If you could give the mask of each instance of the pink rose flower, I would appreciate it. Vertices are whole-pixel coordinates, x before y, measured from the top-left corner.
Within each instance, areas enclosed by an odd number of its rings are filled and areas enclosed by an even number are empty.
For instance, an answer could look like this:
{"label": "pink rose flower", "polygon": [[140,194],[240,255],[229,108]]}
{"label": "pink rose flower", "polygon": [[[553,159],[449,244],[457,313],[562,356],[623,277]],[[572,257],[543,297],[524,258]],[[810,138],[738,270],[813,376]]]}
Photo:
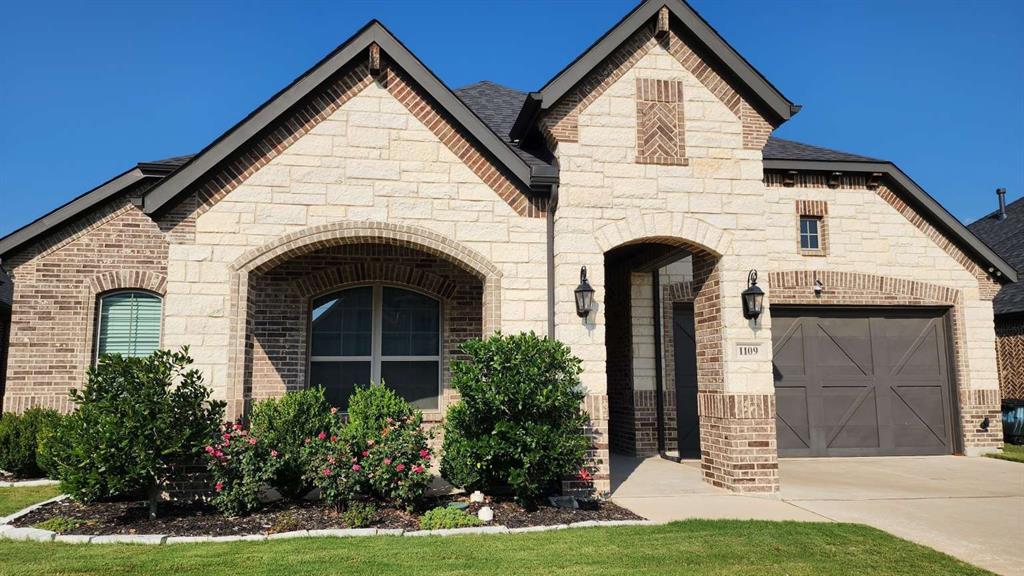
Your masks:
{"label": "pink rose flower", "polygon": [[231,437],[232,436],[228,433],[224,433],[221,437],[225,440],[229,440]]}
{"label": "pink rose flower", "polygon": [[330,438],[330,442],[334,443],[337,442],[337,436],[331,436]]}
{"label": "pink rose flower", "polygon": [[372,447],[373,446],[375,445],[375,440],[371,440],[373,439],[367,441],[367,444]]}
{"label": "pink rose flower", "polygon": [[226,439],[225,439],[222,445],[223,446],[225,447],[230,446],[230,441]]}
{"label": "pink rose flower", "polygon": [[254,445],[257,443],[257,439],[254,437],[249,437],[248,442],[250,445]]}
{"label": "pink rose flower", "polygon": [[279,453],[275,450],[271,450],[270,454],[272,458],[276,458],[277,457]]}
{"label": "pink rose flower", "polygon": [[400,472],[404,471],[405,467],[405,465],[401,463],[400,463],[395,467],[396,471]]}
{"label": "pink rose flower", "polygon": [[218,492],[223,490],[224,486],[222,482],[217,482],[215,485],[215,490]]}
{"label": "pink rose flower", "polygon": [[338,410],[336,407],[332,407],[330,410],[331,415],[332,414],[336,414]]}
{"label": "pink rose flower", "polygon": [[361,453],[363,457],[367,457],[369,455],[369,451],[365,450]]}
{"label": "pink rose flower", "polygon": [[325,476],[329,476],[333,473],[332,472],[330,469],[326,468],[322,470],[322,474]]}
{"label": "pink rose flower", "polygon": [[243,427],[241,423],[236,423],[233,425],[233,429],[236,430],[242,430]]}
{"label": "pink rose flower", "polygon": [[361,470],[363,468],[358,464],[353,464],[352,466],[352,470],[357,472]]}
{"label": "pink rose flower", "polygon": [[430,457],[430,453],[428,450],[424,449],[419,451],[419,456],[422,458],[429,459]]}
{"label": "pink rose flower", "polygon": [[328,463],[333,464],[335,464],[336,461],[333,455],[328,455],[327,458]]}
{"label": "pink rose flower", "polygon": [[392,459],[390,458],[385,458],[384,460],[384,464],[386,465],[390,465],[392,463]]}
{"label": "pink rose flower", "polygon": [[320,432],[317,437],[319,440],[323,440],[327,437],[325,433],[324,432]]}
{"label": "pink rose flower", "polygon": [[209,454],[213,454],[215,450],[211,445],[207,445],[204,450],[205,450],[205,452]]}

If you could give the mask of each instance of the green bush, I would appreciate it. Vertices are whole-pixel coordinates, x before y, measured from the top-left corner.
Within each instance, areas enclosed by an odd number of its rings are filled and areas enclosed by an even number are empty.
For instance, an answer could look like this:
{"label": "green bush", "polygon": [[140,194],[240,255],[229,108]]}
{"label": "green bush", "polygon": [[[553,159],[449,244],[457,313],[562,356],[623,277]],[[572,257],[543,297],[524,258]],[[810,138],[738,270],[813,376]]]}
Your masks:
{"label": "green bush", "polygon": [[349,402],[348,424],[337,434],[320,433],[309,439],[306,447],[307,467],[306,478],[320,488],[322,501],[340,508],[356,501],[371,500],[412,509],[420,502],[431,480],[429,465],[432,456],[427,444],[428,436],[421,428],[422,415],[390,389],[378,384],[356,390]]}
{"label": "green bush", "polygon": [[280,453],[273,446],[247,431],[240,423],[224,425],[216,442],[204,447],[208,460],[208,469],[213,477],[215,494],[212,503],[223,513],[230,516],[235,516],[249,513],[261,506],[260,493],[276,478],[282,461]]}
{"label": "green bush", "polygon": [[580,406],[585,395],[580,382],[581,362],[560,342],[531,334],[507,335],[497,334],[485,340],[470,340],[460,348],[469,360],[452,363],[452,385],[461,394],[461,400],[449,409],[445,425],[444,456],[441,465],[441,475],[454,485],[468,490],[499,491],[510,488],[521,503],[532,504],[538,497],[557,490],[559,480],[579,472],[590,443],[583,430],[590,420]]}
{"label": "green bush", "polygon": [[81,501],[92,501],[100,498],[126,496],[146,490],[149,497],[151,515],[155,515],[159,486],[170,479],[175,466],[196,463],[205,446],[217,431],[224,414],[224,402],[210,400],[211,390],[205,386],[200,371],[188,368],[192,362],[186,347],[176,354],[162,349],[145,358],[123,357],[119,355],[102,356],[97,365],[89,369],[87,381],[82,391],[71,389],[71,397],[78,410],[63,419],[47,450],[56,463],[62,490]]}
{"label": "green bush", "polygon": [[281,397],[262,400],[254,405],[250,421],[251,433],[278,451],[281,459],[277,474],[272,483],[285,497],[300,498],[312,489],[312,485],[303,478],[306,467],[303,448],[305,439],[310,438],[321,432],[331,432],[336,421],[332,414],[332,409],[325,399],[323,387],[312,388],[290,392]]}
{"label": "green bush", "polygon": [[66,533],[78,528],[83,525],[85,521],[75,518],[63,516],[56,516],[33,525],[34,528],[60,533]]}
{"label": "green bush", "polygon": [[48,471],[46,458],[40,463],[38,453],[39,437],[58,423],[61,415],[52,409],[32,408],[22,414],[6,413],[0,416],[0,469],[19,477],[43,477]]}
{"label": "green bush", "polygon": [[480,525],[481,521],[475,516],[466,513],[461,510],[450,507],[438,507],[428,511],[420,517],[420,527],[424,530],[432,530],[471,527]]}
{"label": "green bush", "polygon": [[377,509],[371,502],[357,502],[350,503],[342,514],[342,519],[346,528],[360,528],[368,526],[376,519]]}

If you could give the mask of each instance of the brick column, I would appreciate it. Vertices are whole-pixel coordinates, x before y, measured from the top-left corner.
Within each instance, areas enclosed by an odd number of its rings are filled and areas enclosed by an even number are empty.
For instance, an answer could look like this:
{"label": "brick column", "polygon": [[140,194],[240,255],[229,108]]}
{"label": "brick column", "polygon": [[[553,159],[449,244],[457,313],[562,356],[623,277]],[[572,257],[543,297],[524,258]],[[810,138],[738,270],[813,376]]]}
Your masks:
{"label": "brick column", "polygon": [[728,394],[702,391],[698,393],[702,458],[701,468],[705,479],[715,486],[743,493],[776,493],[779,488],[777,446],[775,422],[775,399],[773,394]]}
{"label": "brick column", "polygon": [[[1003,446],[1003,441],[1000,389],[960,389],[960,416],[962,431],[964,455],[975,456],[995,451]],[[984,421],[988,419],[987,428]]]}

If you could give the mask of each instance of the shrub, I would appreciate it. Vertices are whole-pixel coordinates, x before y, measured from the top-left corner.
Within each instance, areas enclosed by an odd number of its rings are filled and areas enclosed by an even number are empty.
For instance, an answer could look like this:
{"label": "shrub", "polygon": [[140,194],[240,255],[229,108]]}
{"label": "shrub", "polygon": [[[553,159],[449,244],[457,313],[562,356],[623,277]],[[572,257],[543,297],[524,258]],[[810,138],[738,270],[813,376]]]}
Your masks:
{"label": "shrub", "polygon": [[420,528],[424,530],[432,530],[471,527],[480,525],[481,521],[475,516],[466,513],[461,510],[450,507],[438,507],[428,511],[420,517]]}
{"label": "shrub", "polygon": [[192,362],[186,346],[179,352],[160,350],[145,358],[124,357],[117,355],[102,356],[97,365],[89,369],[86,385],[81,391],[71,389],[71,398],[78,406],[76,411],[63,419],[48,450],[57,464],[62,490],[79,500],[90,501],[105,497],[125,496],[145,490],[149,495],[151,515],[155,516],[159,486],[170,478],[175,465],[195,463],[223,419],[224,402],[210,400],[211,390],[204,386],[201,372],[188,368]]}
{"label": "shrub", "polygon": [[38,455],[39,436],[57,424],[60,419],[59,413],[50,409],[32,408],[21,414],[7,413],[0,416],[0,469],[19,477],[39,477],[48,472],[44,466],[47,462],[45,458],[41,466]]}
{"label": "shrub", "polygon": [[64,533],[69,532],[85,524],[85,521],[75,518],[63,516],[56,516],[33,525],[34,528],[60,533]]}
{"label": "shrub", "polygon": [[325,399],[323,387],[314,387],[305,390],[290,392],[279,398],[273,398],[260,401],[254,405],[250,421],[250,432],[277,450],[281,459],[276,478],[271,482],[285,497],[300,498],[312,489],[312,485],[304,479],[305,464],[303,453],[304,440],[324,431],[332,430],[332,409]]}
{"label": "shrub", "polygon": [[342,514],[342,519],[346,527],[351,528],[360,528],[368,526],[375,520],[377,513],[377,508],[371,502],[352,502],[345,510]]}
{"label": "shrub", "polygon": [[470,490],[478,489],[492,492],[510,488],[521,503],[531,505],[536,498],[556,489],[559,480],[580,470],[590,443],[583,431],[590,420],[580,407],[585,395],[580,383],[581,363],[564,344],[552,339],[541,338],[532,333],[509,335],[496,334],[485,340],[470,340],[460,348],[469,360],[452,363],[452,385],[461,394],[461,400],[449,409],[445,425],[444,456],[441,465],[441,475],[454,485]]}
{"label": "shrub", "polygon": [[259,497],[264,487],[271,483],[277,475],[281,462],[280,454],[275,448],[243,428],[241,424],[228,424],[223,425],[218,441],[205,447],[208,460],[208,468],[214,480],[215,495],[211,502],[223,513],[231,516],[249,513],[261,505]]}
{"label": "shrub", "polygon": [[321,498],[330,505],[342,507],[351,502],[368,499],[411,509],[420,501],[431,480],[429,465],[431,453],[427,445],[428,437],[421,427],[422,415],[388,388],[378,384],[356,389],[349,403],[348,423],[339,434],[319,433],[308,441],[306,453],[308,459],[307,478],[321,489]]}

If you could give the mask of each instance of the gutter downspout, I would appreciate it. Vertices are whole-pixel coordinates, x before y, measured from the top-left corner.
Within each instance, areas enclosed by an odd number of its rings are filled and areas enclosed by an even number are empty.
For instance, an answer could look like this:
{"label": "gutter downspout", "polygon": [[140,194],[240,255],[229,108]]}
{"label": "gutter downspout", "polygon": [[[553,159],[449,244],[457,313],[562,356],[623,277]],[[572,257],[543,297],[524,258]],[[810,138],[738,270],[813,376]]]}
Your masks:
{"label": "gutter downspout", "polygon": [[555,249],[554,245],[555,227],[555,215],[558,203],[558,184],[551,184],[551,189],[546,217],[547,223],[547,277],[548,299],[548,339],[555,339],[556,335],[555,320],[555,310],[556,306],[555,293]]}

